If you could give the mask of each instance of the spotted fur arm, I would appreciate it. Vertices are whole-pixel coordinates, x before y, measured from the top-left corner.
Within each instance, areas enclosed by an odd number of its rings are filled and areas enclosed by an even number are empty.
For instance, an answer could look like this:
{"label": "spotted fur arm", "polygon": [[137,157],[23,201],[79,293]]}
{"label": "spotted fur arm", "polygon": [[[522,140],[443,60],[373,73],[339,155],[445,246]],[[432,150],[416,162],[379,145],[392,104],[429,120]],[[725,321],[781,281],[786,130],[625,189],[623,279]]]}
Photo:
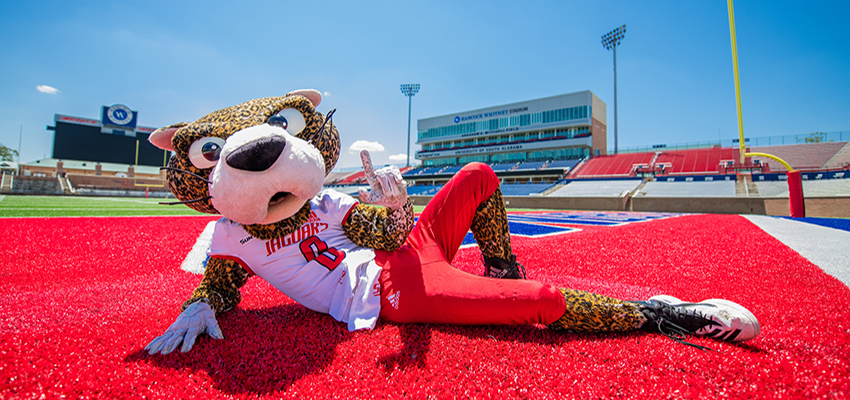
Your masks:
{"label": "spotted fur arm", "polygon": [[365,204],[360,204],[355,207],[343,223],[343,228],[346,236],[356,244],[365,247],[390,251],[396,250],[404,243],[414,224],[413,207],[409,199],[404,206],[397,210]]}
{"label": "spotted fur arm", "polygon": [[227,311],[235,307],[241,300],[241,294],[239,290],[247,281],[249,274],[239,264],[234,261],[211,257],[208,262],[204,273],[204,277],[198,287],[194,290],[190,299],[181,306],[183,311],[190,305],[198,301],[206,301],[217,314]]}

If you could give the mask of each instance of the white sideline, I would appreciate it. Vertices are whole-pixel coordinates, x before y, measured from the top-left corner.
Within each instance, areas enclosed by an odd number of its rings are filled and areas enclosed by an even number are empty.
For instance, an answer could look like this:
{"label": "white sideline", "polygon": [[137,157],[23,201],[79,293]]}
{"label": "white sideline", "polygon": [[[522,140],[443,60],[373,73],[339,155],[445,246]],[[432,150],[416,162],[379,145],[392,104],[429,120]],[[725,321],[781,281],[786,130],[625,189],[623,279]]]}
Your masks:
{"label": "white sideline", "polygon": [[207,258],[207,251],[210,245],[216,221],[210,221],[202,232],[198,237],[194,245],[181,264],[181,269],[191,273],[199,274],[203,275],[205,266],[204,264]]}
{"label": "white sideline", "polygon": [[838,279],[850,288],[850,232],[798,221],[782,218],[758,215],[742,215],[767,233],[781,241],[830,275]]}

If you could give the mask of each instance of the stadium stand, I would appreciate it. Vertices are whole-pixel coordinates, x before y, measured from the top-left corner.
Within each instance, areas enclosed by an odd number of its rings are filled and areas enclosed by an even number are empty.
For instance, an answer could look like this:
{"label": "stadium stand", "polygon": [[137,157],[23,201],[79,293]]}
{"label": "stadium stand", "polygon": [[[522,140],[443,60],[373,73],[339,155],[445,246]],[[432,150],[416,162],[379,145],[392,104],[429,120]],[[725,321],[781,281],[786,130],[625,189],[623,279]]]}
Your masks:
{"label": "stadium stand", "polygon": [[417,185],[413,186],[408,186],[408,195],[432,195],[436,193],[443,185]]}
{"label": "stadium stand", "polygon": [[623,177],[634,176],[634,172],[637,166],[649,166],[656,153],[648,152],[650,153],[626,153],[613,155],[599,156],[592,158],[586,162],[579,168],[575,169],[569,174],[569,178],[590,178],[613,177]]}
{"label": "stadium stand", "polygon": [[496,172],[504,172],[513,170],[519,163],[515,162],[510,163],[492,164],[491,163],[491,168]]}
{"label": "stadium stand", "polygon": [[[720,167],[721,161],[734,160],[738,154],[737,149],[730,147],[724,148],[716,147],[714,148],[707,148],[656,152],[657,156],[654,159],[651,166],[656,172],[660,172],[665,175],[702,174],[711,174],[720,173]],[[665,165],[663,172],[659,170],[658,166]]]}
{"label": "stadium stand", "polygon": [[608,179],[606,180],[574,180],[569,182],[564,186],[547,195],[550,197],[621,197],[637,188],[643,181],[639,179]]}
{"label": "stadium stand", "polygon": [[571,170],[577,166],[583,159],[573,159],[571,160],[559,160],[553,161],[545,165],[542,169],[560,169]]}
{"label": "stadium stand", "polygon": [[337,184],[344,185],[349,185],[361,183],[365,182],[365,171],[358,171],[338,181]]}
{"label": "stadium stand", "polygon": [[526,162],[522,163],[514,169],[515,171],[528,170],[536,170],[540,169],[548,163],[544,161],[536,161],[534,162]]}
{"label": "stadium stand", "polygon": [[504,184],[500,185],[503,196],[527,196],[540,193],[554,186],[554,184],[548,183],[528,183],[524,184]]}
{"label": "stadium stand", "polygon": [[20,194],[63,194],[63,189],[57,177],[38,177],[16,176],[14,182],[14,184],[11,189],[11,193]]}
{"label": "stadium stand", "polygon": [[828,162],[824,164],[823,169],[850,169],[850,142],[845,142],[845,144]]}
{"label": "stadium stand", "polygon": [[[825,142],[821,143],[805,143],[792,145],[752,147],[750,152],[759,152],[774,155],[788,162],[794,169],[802,171],[815,171],[825,169],[827,164],[836,165],[831,168],[845,168],[850,161],[850,152],[842,153],[845,157],[832,160],[849,142]],[[764,164],[768,165],[770,171],[779,172],[785,172],[785,167],[775,160],[759,157],[753,157],[759,160]]]}
{"label": "stadium stand", "polygon": [[463,166],[454,166],[452,167],[448,167],[438,172],[441,174],[452,174],[452,175],[460,171],[461,170]]}
{"label": "stadium stand", "polygon": [[2,178],[0,178],[0,193],[6,193],[11,192],[14,183],[15,175],[10,173],[2,172]]}
{"label": "stadium stand", "polygon": [[[366,174],[362,171],[358,171],[354,171],[340,172],[335,172],[333,171],[327,175],[324,181],[324,185],[327,186],[356,183],[357,183],[359,178],[361,178]],[[403,175],[412,169],[412,167],[404,167],[399,169]],[[354,176],[359,173],[362,175]],[[381,167],[375,167],[378,168],[383,168]]]}
{"label": "stadium stand", "polygon": [[361,188],[368,189],[368,185],[330,185],[328,186],[324,186],[324,188],[329,188],[344,194],[356,197],[357,199],[359,189]]}
{"label": "stadium stand", "polygon": [[357,172],[353,171],[351,172],[332,172],[328,174],[324,181],[324,185],[334,185]]}
{"label": "stadium stand", "polygon": [[[803,192],[806,197],[850,196],[850,179],[841,179],[837,180],[803,180]],[[788,189],[788,185],[786,181],[755,181],[758,193],[753,195],[764,197],[788,197],[789,193]]]}
{"label": "stadium stand", "polygon": [[717,181],[700,181],[682,182],[652,181],[645,184],[637,195],[647,197],[736,197],[736,180],[719,180]]}
{"label": "stadium stand", "polygon": [[426,167],[424,168],[417,168],[409,170],[402,174],[404,178],[408,178],[417,177],[428,175],[434,175],[446,167]]}

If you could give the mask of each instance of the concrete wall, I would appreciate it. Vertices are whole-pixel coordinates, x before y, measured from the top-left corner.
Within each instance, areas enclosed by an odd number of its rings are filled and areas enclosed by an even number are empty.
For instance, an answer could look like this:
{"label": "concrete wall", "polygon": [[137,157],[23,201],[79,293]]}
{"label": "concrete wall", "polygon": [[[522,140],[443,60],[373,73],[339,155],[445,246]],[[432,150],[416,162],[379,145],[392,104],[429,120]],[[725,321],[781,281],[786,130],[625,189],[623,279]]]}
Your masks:
{"label": "concrete wall", "polygon": [[149,186],[149,191],[171,191],[162,179],[148,179],[140,177],[134,179],[133,177],[124,178],[120,178],[113,176],[79,175],[73,175],[69,174],[67,176],[71,183],[76,188],[90,188],[120,190],[134,190],[145,191],[145,186],[136,186],[139,185],[164,185],[162,186]]}
{"label": "concrete wall", "polygon": [[[806,217],[843,218],[850,218],[850,197],[806,197],[804,200],[806,213]],[[790,216],[789,200],[786,198],[765,198],[766,215],[785,216]]]}

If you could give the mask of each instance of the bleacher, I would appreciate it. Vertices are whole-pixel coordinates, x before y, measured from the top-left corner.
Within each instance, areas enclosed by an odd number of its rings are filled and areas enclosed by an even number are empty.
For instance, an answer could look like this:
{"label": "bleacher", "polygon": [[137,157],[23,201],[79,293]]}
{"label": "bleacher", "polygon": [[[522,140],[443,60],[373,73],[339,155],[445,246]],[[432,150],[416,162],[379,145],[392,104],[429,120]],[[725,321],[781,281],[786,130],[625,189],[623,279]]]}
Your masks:
{"label": "bleacher", "polygon": [[544,161],[533,161],[531,162],[524,162],[520,164],[513,170],[517,171],[521,171],[536,170],[540,169],[548,163]]}
{"label": "bleacher", "polygon": [[652,181],[645,184],[637,195],[648,197],[736,197],[736,180],[699,181],[677,181],[671,182],[663,181]]}
{"label": "bleacher", "polygon": [[369,189],[369,185],[327,185],[323,187],[325,188],[332,189],[341,193],[346,194],[352,196],[356,198],[358,194],[360,188]]}
{"label": "bleacher", "polygon": [[508,163],[492,164],[490,165],[494,172],[504,172],[512,170],[520,163],[516,162],[510,162],[512,163]]}
{"label": "bleacher", "polygon": [[463,167],[464,166],[454,166],[443,169],[438,173],[442,174],[452,174],[452,175],[460,171]]}
{"label": "bleacher", "polygon": [[517,183],[513,184],[503,184],[500,186],[503,196],[528,196],[532,194],[540,193],[554,186],[554,184],[548,183]]}
{"label": "bleacher", "polygon": [[[825,142],[821,143],[805,143],[792,145],[752,147],[749,152],[756,152],[770,154],[778,157],[789,163],[794,169],[802,171],[815,171],[827,168],[827,164],[834,164],[833,168],[842,168],[850,162],[850,152],[842,152],[845,156],[843,162],[839,159],[832,163],[830,161],[835,156],[850,142]],[[784,172],[786,168],[778,162],[769,158],[755,157],[754,158],[769,166],[770,171],[777,172]]]}
{"label": "bleacher", "polygon": [[574,170],[569,176],[571,178],[591,178],[614,177],[625,177],[634,176],[634,170],[637,165],[642,165],[649,166],[656,153],[648,152],[650,153],[625,153],[613,155],[598,156],[590,159],[579,168]]}
{"label": "bleacher", "polygon": [[[840,171],[835,171],[830,173],[808,173],[804,172],[801,174],[803,187],[803,192],[806,197],[817,197],[850,196],[850,172]],[[757,193],[751,193],[750,196],[773,197],[787,197],[789,193],[787,178],[782,174],[771,176],[771,174],[753,175],[752,179],[756,187]]]}
{"label": "bleacher", "polygon": [[407,187],[408,195],[432,195],[436,193],[444,185],[416,185],[414,186]]}
{"label": "bleacher", "polygon": [[569,182],[564,186],[547,195],[550,197],[621,197],[637,188],[643,182],[639,179],[606,179],[604,180],[574,180]]}
{"label": "bleacher", "polygon": [[844,146],[826,163],[823,166],[824,169],[846,169],[850,168],[850,142],[845,142]]}
{"label": "bleacher", "polygon": [[[640,172],[650,172],[657,176],[720,174],[726,173],[725,165],[735,166],[739,165],[739,149],[734,147],[713,147],[707,148],[676,150],[662,150],[639,153],[627,153],[595,157],[589,160],[581,167],[570,174],[569,178],[596,178],[638,176]],[[814,171],[832,168],[845,168],[850,165],[850,149],[847,142],[832,142],[777,146],[750,147],[749,152],[757,152],[771,154],[783,159],[796,169],[803,171]],[[761,157],[752,157],[753,165],[766,165],[765,171],[784,172],[785,168],[775,160]]]}
{"label": "bleacher", "polygon": [[337,184],[344,185],[348,185],[360,183],[365,182],[365,171],[358,171],[338,181]]}
{"label": "bleacher", "polygon": [[11,188],[11,193],[20,194],[62,194],[63,190],[59,182],[59,179],[55,177],[43,177],[21,176],[15,176],[14,184]]}
{"label": "bleacher", "polygon": [[711,174],[720,173],[720,161],[733,160],[740,157],[737,149],[730,147],[725,148],[717,147],[715,148],[707,148],[656,152],[657,156],[654,160],[653,166],[665,165],[664,175],[703,174]]}
{"label": "bleacher", "polygon": [[434,175],[446,167],[427,167],[425,168],[419,168],[411,169],[406,172],[402,174],[405,179],[409,178],[428,175]]}
{"label": "bleacher", "polygon": [[583,160],[581,159],[572,159],[570,160],[559,160],[553,161],[547,164],[543,169],[560,169],[571,170]]}
{"label": "bleacher", "polygon": [[351,171],[353,172],[332,172],[327,175],[324,181],[324,185],[331,185],[336,184],[348,177],[357,172]]}

